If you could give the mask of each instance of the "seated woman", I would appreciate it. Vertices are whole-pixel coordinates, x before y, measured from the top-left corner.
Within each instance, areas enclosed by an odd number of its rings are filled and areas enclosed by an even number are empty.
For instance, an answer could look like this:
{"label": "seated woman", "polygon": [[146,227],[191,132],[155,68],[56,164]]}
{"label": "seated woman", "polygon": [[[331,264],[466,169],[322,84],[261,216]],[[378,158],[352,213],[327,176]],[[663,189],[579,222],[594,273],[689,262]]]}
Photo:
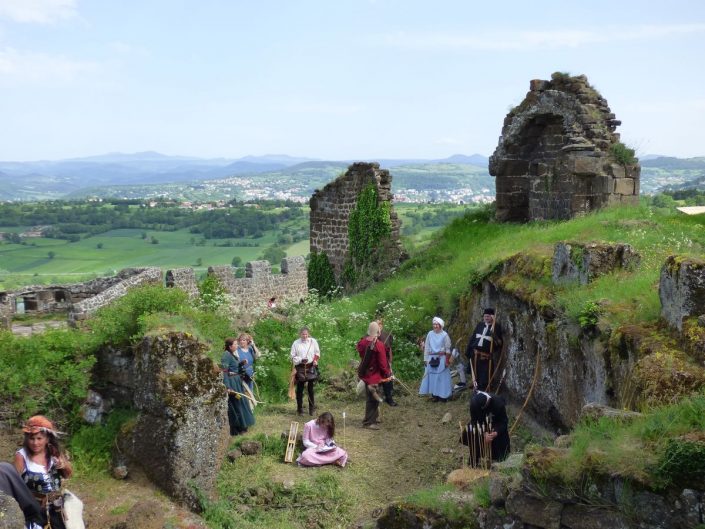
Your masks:
{"label": "seated woman", "polygon": [[68,479],[72,473],[72,468],[66,456],[62,452],[57,436],[57,432],[52,422],[44,416],[37,415],[30,418],[24,425],[24,438],[23,447],[15,453],[14,465],[24,482],[41,506],[41,527],[45,526],[50,522],[52,529],[65,529],[64,519],[62,515],[63,505],[63,497],[61,493],[61,487],[62,479]]}
{"label": "seated woman", "polygon": [[348,459],[348,455],[346,451],[336,445],[333,439],[335,431],[335,423],[332,414],[328,412],[324,412],[316,419],[310,420],[305,424],[303,438],[303,443],[306,448],[296,461],[301,466],[319,466],[327,464],[336,464],[341,467],[344,467]]}

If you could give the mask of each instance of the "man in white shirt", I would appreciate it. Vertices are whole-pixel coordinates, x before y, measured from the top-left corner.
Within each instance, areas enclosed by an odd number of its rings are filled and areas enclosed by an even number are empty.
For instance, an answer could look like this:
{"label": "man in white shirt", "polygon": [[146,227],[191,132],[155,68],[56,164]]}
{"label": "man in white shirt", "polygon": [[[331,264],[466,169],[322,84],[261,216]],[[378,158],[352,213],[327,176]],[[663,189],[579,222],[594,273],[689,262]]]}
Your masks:
{"label": "man in white shirt", "polygon": [[318,343],[314,338],[310,336],[310,330],[306,327],[302,327],[299,332],[299,338],[293,342],[290,355],[295,369],[297,411],[298,415],[303,415],[303,398],[304,386],[308,384],[309,415],[313,415],[315,410],[314,382],[318,379],[318,371],[317,367],[320,356],[320,351]]}

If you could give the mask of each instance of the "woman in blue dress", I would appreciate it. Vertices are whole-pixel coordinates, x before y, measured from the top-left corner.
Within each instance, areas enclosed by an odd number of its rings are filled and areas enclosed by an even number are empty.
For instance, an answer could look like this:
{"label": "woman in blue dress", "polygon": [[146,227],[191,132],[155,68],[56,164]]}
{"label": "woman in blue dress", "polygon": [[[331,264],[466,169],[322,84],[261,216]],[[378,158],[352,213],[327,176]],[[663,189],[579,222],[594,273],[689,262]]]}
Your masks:
{"label": "woman in blue dress", "polygon": [[238,336],[238,341],[237,354],[241,362],[244,361],[244,373],[242,377],[244,381],[249,387],[250,391],[254,391],[254,367],[256,356],[250,335],[245,333],[243,333]]}
{"label": "woman in blue dress", "polygon": [[433,317],[433,329],[427,334],[424,346],[424,358],[425,370],[419,391],[420,395],[431,395],[434,402],[446,402],[452,393],[452,379],[449,367],[449,362],[451,351],[451,341],[449,335],[443,330],[444,322],[440,317]]}
{"label": "woman in blue dress", "polygon": [[247,393],[244,388],[243,379],[246,365],[244,361],[239,358],[237,351],[236,342],[234,338],[229,338],[225,340],[225,349],[221,362],[221,367],[223,371],[224,383],[228,391],[228,416],[230,428],[230,435],[234,436],[240,434],[247,432],[249,426],[255,424],[255,419],[247,397]]}

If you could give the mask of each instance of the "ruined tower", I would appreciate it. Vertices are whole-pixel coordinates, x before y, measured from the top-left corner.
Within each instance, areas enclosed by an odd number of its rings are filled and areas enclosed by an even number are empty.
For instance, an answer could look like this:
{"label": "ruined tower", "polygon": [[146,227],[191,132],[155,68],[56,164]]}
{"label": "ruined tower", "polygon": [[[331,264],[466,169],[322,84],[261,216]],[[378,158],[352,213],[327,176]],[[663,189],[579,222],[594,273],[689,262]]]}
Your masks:
{"label": "ruined tower", "polygon": [[616,128],[621,122],[616,120],[606,101],[588,82],[586,77],[554,73],[551,80],[532,80],[526,98],[506,115],[497,149],[490,158],[489,171],[496,179],[497,220],[522,222],[544,219],[567,219],[610,204],[638,204],[640,167],[633,151],[621,144]]}

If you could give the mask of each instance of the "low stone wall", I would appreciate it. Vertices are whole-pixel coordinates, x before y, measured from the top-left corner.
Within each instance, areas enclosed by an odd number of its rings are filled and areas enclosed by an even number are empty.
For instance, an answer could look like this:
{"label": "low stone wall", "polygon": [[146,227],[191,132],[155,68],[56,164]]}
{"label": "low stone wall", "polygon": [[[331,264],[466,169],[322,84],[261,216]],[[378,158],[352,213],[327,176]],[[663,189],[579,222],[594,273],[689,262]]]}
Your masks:
{"label": "low stone wall", "polygon": [[106,306],[125,295],[129,289],[146,284],[162,284],[162,271],[158,268],[145,268],[143,269],[135,269],[138,273],[130,276],[116,284],[92,297],[88,298],[73,305],[69,314],[69,321],[74,323],[85,319],[100,308]]}
{"label": "low stone wall", "polygon": [[662,318],[679,331],[683,330],[683,320],[688,317],[705,315],[705,261],[693,258],[678,256],[670,256],[662,268],[660,276],[659,293],[662,307],[661,314]]}
{"label": "low stone wall", "polygon": [[145,268],[128,268],[122,270],[114,276],[97,278],[83,283],[51,285],[32,285],[11,291],[0,292],[0,326],[9,329],[14,315],[18,313],[18,305],[20,309],[19,313],[40,315],[49,314],[69,314],[73,311],[75,306],[83,301],[98,297],[108,290],[144,272]]}
{"label": "low stone wall", "polygon": [[[245,278],[236,278],[232,266],[213,266],[208,268],[208,274],[215,276],[231,298],[231,304],[237,311],[255,311],[265,309],[270,298],[275,297],[278,305],[297,302],[308,295],[307,270],[305,259],[301,256],[282,258],[281,265],[281,274],[272,274],[271,265],[268,261],[252,261],[245,265]],[[185,269],[167,270],[167,286],[181,288],[193,296],[198,294],[196,285],[195,272],[191,268]]]}

